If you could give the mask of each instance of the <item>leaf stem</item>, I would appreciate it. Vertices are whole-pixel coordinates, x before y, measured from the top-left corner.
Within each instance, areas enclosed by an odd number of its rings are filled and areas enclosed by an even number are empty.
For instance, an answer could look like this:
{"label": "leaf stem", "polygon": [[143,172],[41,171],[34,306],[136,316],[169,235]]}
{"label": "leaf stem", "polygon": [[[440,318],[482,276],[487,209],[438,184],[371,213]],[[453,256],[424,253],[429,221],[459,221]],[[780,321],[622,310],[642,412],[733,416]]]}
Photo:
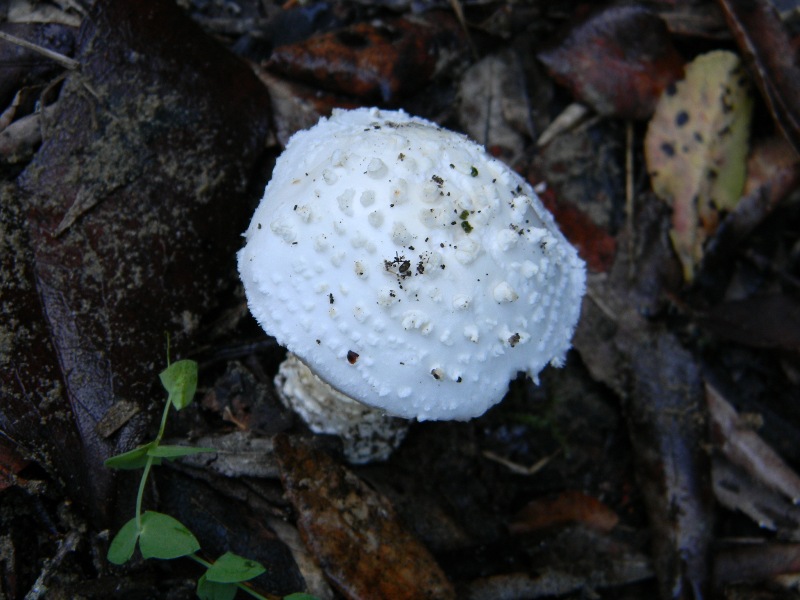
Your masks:
{"label": "leaf stem", "polygon": [[158,446],[165,432],[167,420],[170,411],[171,403],[168,397],[165,403],[165,407],[162,416],[158,432],[154,441],[154,447]]}
{"label": "leaf stem", "polygon": [[[154,457],[148,455],[142,474],[137,494],[136,507],[135,512],[137,531],[140,534],[142,530],[142,523],[141,519],[143,499],[147,480],[154,461]],[[152,444],[152,448],[157,448],[165,432],[167,420],[169,413],[171,404],[167,398],[162,415],[159,430]]]}
{"label": "leaf stem", "polygon": [[153,462],[153,457],[148,456],[143,471],[138,490],[137,496],[135,513],[137,534],[141,534],[142,528],[142,507],[144,492],[146,486],[146,482]]}

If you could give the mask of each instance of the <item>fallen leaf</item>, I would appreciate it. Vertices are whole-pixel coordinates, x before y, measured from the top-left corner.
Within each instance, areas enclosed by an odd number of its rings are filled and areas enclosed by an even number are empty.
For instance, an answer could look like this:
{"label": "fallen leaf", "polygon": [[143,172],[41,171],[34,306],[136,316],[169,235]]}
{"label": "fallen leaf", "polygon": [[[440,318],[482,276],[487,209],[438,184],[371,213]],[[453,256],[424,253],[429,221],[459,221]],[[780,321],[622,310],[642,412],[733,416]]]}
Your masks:
{"label": "fallen leaf", "polygon": [[715,499],[722,506],[731,511],[737,511],[745,515],[759,527],[771,532],[775,532],[783,539],[800,540],[800,509],[784,496],[762,484],[722,455],[713,456],[712,464],[713,486]]}
{"label": "fallen leaf", "polygon": [[433,557],[421,542],[402,525],[389,501],[364,483],[354,474],[321,451],[315,450],[301,440],[280,433],[274,441],[285,491],[298,514],[298,528],[305,542],[333,583],[345,597],[352,600],[383,599],[455,599],[455,591]]}
{"label": "fallen leaf", "polygon": [[800,304],[788,294],[775,293],[755,296],[743,299],[723,302],[696,316],[699,324],[719,339],[755,347],[780,349],[800,353]]}
{"label": "fallen leaf", "polygon": [[730,544],[721,548],[716,554],[714,571],[715,583],[719,589],[738,583],[744,582],[748,583],[774,579],[778,576],[789,574],[796,575],[800,570],[800,544],[777,541],[746,542],[738,544]]}
{"label": "fallen leaf", "polygon": [[778,16],[775,3],[768,0],[719,0],[729,26],[743,54],[748,57],[756,81],[777,125],[792,145],[796,153],[800,156],[800,63],[798,59],[797,40],[791,38],[787,26]]}
{"label": "fallen leaf", "polygon": [[768,184],[786,170],[800,167],[800,156],[793,149],[785,138],[776,134],[770,137],[756,141],[753,146],[747,160],[747,177],[743,192],[744,196],[754,193],[760,188]]}
{"label": "fallen leaf", "polygon": [[734,464],[746,471],[750,476],[782,494],[794,504],[800,503],[800,476],[750,427],[746,425],[732,405],[713,386],[706,384],[706,395],[712,427],[712,439],[719,450]]}
{"label": "fallen leaf", "polygon": [[620,238],[615,262],[609,274],[588,277],[587,296],[573,342],[593,376],[613,389],[621,396],[627,420],[637,478],[650,521],[653,544],[653,564],[662,598],[687,598],[699,591],[704,597],[710,580],[709,554],[713,535],[714,503],[707,435],[707,418],[701,369],[694,357],[662,323],[643,316],[657,308],[670,279],[672,259],[659,201],[653,197],[639,205],[635,217],[636,244],[628,244],[624,236]]}
{"label": "fallen leaf", "polygon": [[468,49],[466,39],[457,21],[447,13],[430,13],[424,17],[392,18],[377,22],[365,22],[314,36],[302,42],[276,47],[266,67],[282,74],[331,91],[370,100],[380,99],[385,102],[391,102],[419,90],[445,71],[463,61]]}
{"label": "fallen leaf", "polygon": [[668,88],[663,95],[650,122],[645,140],[645,156],[654,192],[673,208],[671,235],[675,249],[683,265],[685,279],[690,282],[702,257],[704,241],[717,229],[721,213],[735,208],[741,196],[745,178],[745,163],[752,107],[747,77],[737,56],[728,51],[714,51],[698,57],[687,66],[685,79]]}
{"label": "fallen leaf", "polygon": [[684,61],[672,44],[665,25],[658,16],[641,7],[630,5],[616,5],[593,13],[570,29],[565,38],[537,54],[556,80],[569,88],[577,99],[591,106],[602,115],[626,118],[643,119],[650,116],[663,90],[682,75]]}
{"label": "fallen leaf", "polygon": [[275,135],[281,147],[285,147],[290,137],[299,130],[308,129],[317,123],[322,116],[329,116],[334,108],[352,109],[358,106],[353,101],[331,93],[326,93],[304,84],[282,78],[264,69],[259,69],[255,72],[270,92],[271,107],[274,118]]}
{"label": "fallen leaf", "polygon": [[567,201],[558,201],[551,189],[547,188],[540,195],[541,200],[548,210],[553,214],[560,229],[567,238],[578,250],[579,254],[592,272],[607,272],[613,263],[616,250],[616,239],[601,227],[597,225],[582,211]]}
{"label": "fallen leaf", "polygon": [[550,498],[535,499],[525,505],[514,517],[508,528],[514,534],[521,534],[533,532],[544,528],[575,523],[580,523],[602,532],[610,532],[619,523],[619,517],[614,511],[600,501],[593,497],[578,491],[569,490]]}
{"label": "fallen leaf", "polygon": [[529,113],[524,73],[519,60],[511,49],[501,53],[489,55],[470,67],[462,76],[459,87],[459,121],[463,124],[464,132],[509,164],[514,165],[521,157],[525,148]]}
{"label": "fallen leaf", "polygon": [[[88,511],[101,527],[117,514],[121,481],[133,482],[102,467],[105,458],[135,446],[150,426],[154,399],[159,397],[157,374],[164,360],[164,332],[172,333],[173,356],[180,356],[196,340],[198,319],[218,302],[218,293],[235,283],[235,252],[251,209],[244,188],[262,149],[269,125],[268,97],[249,67],[204,34],[175,4],[158,0],[103,0],[94,4],[79,35],[77,56],[82,68],[66,78],[53,120],[33,161],[20,176],[18,194],[3,194],[3,213],[20,212],[9,233],[18,259],[12,266],[26,281],[13,288],[0,286],[0,302],[11,305],[20,325],[0,348],[3,404],[0,414],[1,429],[65,485],[66,493]],[[107,438],[96,427],[120,400],[135,403],[141,410]]]}

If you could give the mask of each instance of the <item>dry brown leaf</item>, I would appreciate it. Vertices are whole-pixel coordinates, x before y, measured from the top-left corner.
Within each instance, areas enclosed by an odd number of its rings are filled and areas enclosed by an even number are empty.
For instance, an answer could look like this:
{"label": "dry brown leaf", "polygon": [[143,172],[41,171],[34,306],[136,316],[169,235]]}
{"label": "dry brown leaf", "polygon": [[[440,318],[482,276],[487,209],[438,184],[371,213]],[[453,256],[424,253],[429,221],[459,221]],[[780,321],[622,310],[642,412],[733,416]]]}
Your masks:
{"label": "dry brown leaf", "polygon": [[329,456],[296,439],[282,434],[275,437],[274,442],[286,494],[298,513],[298,528],[305,542],[333,583],[345,597],[355,600],[451,599],[456,597],[454,589],[426,547],[401,524],[390,502]]}
{"label": "dry brown leaf", "polygon": [[530,502],[516,515],[509,527],[511,532],[518,534],[532,532],[543,528],[578,522],[602,532],[609,532],[617,525],[619,518],[617,514],[605,504],[593,497],[575,490],[568,490],[553,498],[536,499]]}

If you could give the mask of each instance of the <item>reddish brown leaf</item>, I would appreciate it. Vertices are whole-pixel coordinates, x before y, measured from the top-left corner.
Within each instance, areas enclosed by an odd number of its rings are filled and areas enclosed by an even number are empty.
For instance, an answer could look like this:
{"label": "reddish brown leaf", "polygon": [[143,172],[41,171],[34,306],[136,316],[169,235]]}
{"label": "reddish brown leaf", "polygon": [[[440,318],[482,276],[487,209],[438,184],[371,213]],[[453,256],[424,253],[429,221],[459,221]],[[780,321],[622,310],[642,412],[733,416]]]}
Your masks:
{"label": "reddish brown leaf", "polygon": [[522,510],[517,513],[509,526],[511,532],[517,534],[527,533],[550,527],[569,524],[578,522],[603,532],[609,532],[617,525],[619,518],[617,514],[607,506],[595,498],[578,491],[566,491],[553,498],[536,499],[528,503]]}
{"label": "reddish brown leaf", "polygon": [[366,99],[390,102],[419,90],[444,70],[463,59],[468,50],[464,34],[457,22],[448,14],[431,14],[425,17],[388,19],[382,22],[360,23],[339,30],[318,35],[300,43],[281,46],[275,49],[267,66],[286,75],[325,89]]}
{"label": "reddish brown leaf", "polygon": [[729,25],[739,46],[750,62],[751,70],[777,124],[796,151],[800,155],[800,48],[796,40],[792,40],[770,0],[718,0],[724,12]]}
{"label": "reddish brown leaf", "polygon": [[578,250],[580,255],[586,262],[590,270],[596,272],[606,272],[610,269],[613,262],[616,250],[616,240],[602,228],[597,225],[582,211],[568,202],[556,200],[554,192],[548,187],[544,192],[540,193],[540,198],[549,211],[552,212],[561,230],[567,238]]}
{"label": "reddish brown leaf", "polygon": [[768,138],[759,140],[753,144],[747,163],[747,176],[743,193],[745,197],[772,183],[777,178],[781,178],[783,171],[797,170],[800,165],[800,155],[796,154],[786,139],[778,134]]}
{"label": "reddish brown leaf", "polygon": [[281,476],[286,493],[298,513],[298,527],[305,542],[335,586],[349,599],[358,600],[376,599],[409,600],[422,598],[443,599],[455,598],[455,591],[430,553],[400,522],[389,501],[327,455],[298,440],[285,435],[275,437],[275,448],[281,469]]}
{"label": "reddish brown leaf", "polygon": [[665,24],[653,13],[632,4],[612,7],[593,13],[577,24],[554,46],[539,53],[538,57],[558,81],[570,89],[576,98],[590,105],[601,114],[626,118],[645,119],[651,114],[662,91],[682,74],[683,61],[671,43]]}

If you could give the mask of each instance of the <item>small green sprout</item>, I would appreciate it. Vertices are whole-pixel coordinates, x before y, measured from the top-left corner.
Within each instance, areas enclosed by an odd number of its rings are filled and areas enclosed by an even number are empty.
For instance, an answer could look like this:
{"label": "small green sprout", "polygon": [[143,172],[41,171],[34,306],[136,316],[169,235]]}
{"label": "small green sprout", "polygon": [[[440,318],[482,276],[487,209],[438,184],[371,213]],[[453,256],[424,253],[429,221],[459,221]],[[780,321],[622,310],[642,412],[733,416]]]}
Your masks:
{"label": "small green sprout", "polygon": [[[196,391],[198,375],[197,363],[190,360],[181,360],[171,364],[167,356],[168,367],[158,375],[168,395],[157,434],[154,440],[127,452],[109,458],[104,462],[107,467],[117,469],[143,469],[136,501],[135,516],[122,526],[112,540],[106,557],[111,563],[120,565],[130,560],[138,546],[142,557],[166,560],[186,557],[204,566],[207,571],[198,579],[197,594],[201,600],[232,600],[240,589],[256,599],[269,600],[244,584],[265,572],[265,567],[256,561],[227,552],[212,563],[197,555],[201,547],[193,533],[178,520],[168,515],[153,511],[141,511],[147,479],[152,468],[163,461],[204,452],[216,452],[214,448],[167,445],[161,445],[170,409],[181,410],[191,403]],[[317,600],[314,596],[303,593],[287,595],[283,600]]]}

